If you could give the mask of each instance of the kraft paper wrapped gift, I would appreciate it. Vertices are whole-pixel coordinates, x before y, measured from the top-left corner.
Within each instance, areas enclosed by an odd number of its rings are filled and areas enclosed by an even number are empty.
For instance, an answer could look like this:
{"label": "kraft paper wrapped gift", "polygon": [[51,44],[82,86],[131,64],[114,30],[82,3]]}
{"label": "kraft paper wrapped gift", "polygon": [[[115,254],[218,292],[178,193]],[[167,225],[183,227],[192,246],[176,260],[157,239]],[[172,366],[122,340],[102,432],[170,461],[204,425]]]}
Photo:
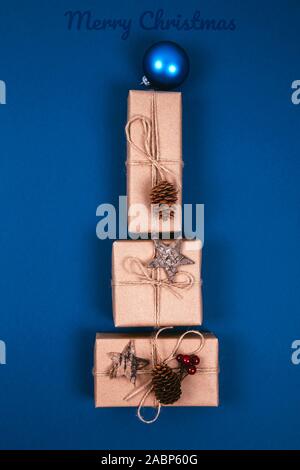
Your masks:
{"label": "kraft paper wrapped gift", "polygon": [[[130,90],[128,98],[128,122],[126,127],[127,141],[127,186],[128,208],[128,233],[142,233],[173,232],[180,234],[182,227],[181,215],[182,191],[182,108],[180,92],[163,92]],[[153,186],[161,179],[165,179],[175,185],[178,191],[176,204],[179,206],[178,217],[169,218],[164,224],[151,208],[150,193]],[[137,224],[137,213],[139,219],[144,221]]]}
{"label": "kraft paper wrapped gift", "polygon": [[[185,326],[200,325],[202,321],[201,268],[201,240],[181,240],[180,252],[194,262],[194,264],[183,265],[178,267],[178,272],[174,279],[174,283],[168,281],[164,269],[160,268],[156,269],[147,268],[147,266],[155,256],[155,243],[151,240],[122,240],[114,242],[112,254],[112,291],[114,323],[116,327],[137,327],[150,326],[154,327],[183,325]],[[176,242],[163,240],[164,244],[168,245]]]}
{"label": "kraft paper wrapped gift", "polygon": [[[138,407],[148,387],[139,392],[139,388],[146,384],[151,378],[151,372],[153,365],[151,360],[152,336],[146,333],[125,334],[97,333],[94,352],[94,383],[95,407]],[[200,359],[196,374],[184,378],[181,384],[182,393],[180,399],[172,405],[166,406],[219,406],[219,395],[218,374],[219,370],[218,357],[218,339],[211,333],[203,333],[204,339],[204,348],[197,354]],[[128,344],[131,339],[133,342],[136,356],[148,360],[149,364],[138,372],[135,384],[131,382],[129,378],[123,375],[111,378],[109,374],[112,364],[110,353],[121,353]],[[178,339],[182,332],[176,334],[164,333],[158,338],[157,343],[161,360],[166,359],[175,347]],[[189,354],[199,346],[199,337],[193,334],[185,337],[178,349],[178,353]],[[154,406],[154,394],[150,392],[143,406]],[[175,359],[168,363],[171,368],[179,366]],[[125,400],[133,392],[138,392],[131,399]]]}

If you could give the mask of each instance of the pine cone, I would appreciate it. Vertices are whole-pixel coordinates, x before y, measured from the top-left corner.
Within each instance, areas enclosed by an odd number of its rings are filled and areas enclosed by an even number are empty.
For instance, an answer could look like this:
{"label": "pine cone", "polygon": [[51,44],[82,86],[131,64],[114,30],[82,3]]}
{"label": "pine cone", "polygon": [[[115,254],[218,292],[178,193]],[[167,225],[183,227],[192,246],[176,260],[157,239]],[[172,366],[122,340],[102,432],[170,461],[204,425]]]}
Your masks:
{"label": "pine cone", "polygon": [[161,181],[152,188],[150,196],[151,204],[155,204],[166,205],[170,206],[176,203],[178,196],[178,191],[175,185],[174,184],[167,181]]}
{"label": "pine cone", "polygon": [[164,364],[159,364],[154,367],[152,374],[152,384],[156,399],[162,404],[165,405],[171,404],[175,402],[180,398],[181,394],[181,380],[178,374],[171,369],[168,365]]}

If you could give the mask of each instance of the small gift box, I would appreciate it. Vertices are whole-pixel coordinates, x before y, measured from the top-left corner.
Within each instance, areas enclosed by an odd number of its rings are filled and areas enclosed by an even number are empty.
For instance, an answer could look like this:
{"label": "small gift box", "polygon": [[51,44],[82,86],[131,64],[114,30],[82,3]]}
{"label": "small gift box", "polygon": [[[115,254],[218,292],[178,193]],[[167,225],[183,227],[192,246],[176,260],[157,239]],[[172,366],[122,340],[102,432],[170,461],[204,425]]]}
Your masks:
{"label": "small gift box", "polygon": [[183,333],[161,335],[163,329],[158,331],[155,335],[144,334],[120,334],[98,333],[96,337],[94,356],[94,367],[95,403],[96,407],[138,407],[138,415],[144,422],[143,413],[143,407],[155,406],[157,410],[154,420],[160,412],[161,406],[218,406],[219,402],[218,371],[218,340],[213,334],[190,330]]}
{"label": "small gift box", "polygon": [[130,90],[128,98],[128,121],[126,126],[127,146],[127,185],[128,207],[128,233],[142,233],[173,232],[180,235],[182,226],[181,215],[182,191],[182,109],[180,92],[170,92],[142,91]]}
{"label": "small gift box", "polygon": [[126,327],[133,326],[137,327],[146,326],[158,327],[171,325],[176,326],[183,325],[187,326],[194,325],[200,325],[202,321],[201,270],[201,240],[121,240],[114,242],[112,256],[112,289],[114,324],[118,327]]}

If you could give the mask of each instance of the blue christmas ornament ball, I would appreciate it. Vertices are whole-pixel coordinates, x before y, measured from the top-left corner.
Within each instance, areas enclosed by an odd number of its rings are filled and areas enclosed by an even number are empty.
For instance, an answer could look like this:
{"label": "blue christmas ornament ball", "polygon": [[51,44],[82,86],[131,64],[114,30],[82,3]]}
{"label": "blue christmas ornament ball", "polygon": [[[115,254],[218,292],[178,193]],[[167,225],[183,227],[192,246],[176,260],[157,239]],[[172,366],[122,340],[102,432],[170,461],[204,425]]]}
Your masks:
{"label": "blue christmas ornament ball", "polygon": [[169,90],[179,87],[185,80],[189,72],[189,59],[187,54],[184,49],[174,42],[168,41],[162,41],[152,45],[146,52],[143,59],[144,82],[148,82],[151,87],[164,90]]}

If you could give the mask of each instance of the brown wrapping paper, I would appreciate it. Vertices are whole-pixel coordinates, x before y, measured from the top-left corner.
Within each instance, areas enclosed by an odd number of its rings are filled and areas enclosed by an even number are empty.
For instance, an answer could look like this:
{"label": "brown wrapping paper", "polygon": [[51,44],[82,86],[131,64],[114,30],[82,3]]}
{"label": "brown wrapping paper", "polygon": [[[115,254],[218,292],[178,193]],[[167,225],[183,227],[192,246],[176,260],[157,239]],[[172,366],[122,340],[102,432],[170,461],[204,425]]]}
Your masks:
{"label": "brown wrapping paper", "polygon": [[[194,264],[180,266],[178,272],[186,272],[190,274],[194,281],[190,288],[186,290],[176,290],[181,298],[177,297],[172,290],[165,287],[140,282],[135,270],[129,269],[130,265],[127,261],[131,258],[138,258],[145,267],[154,256],[154,244],[152,240],[122,240],[114,242],[112,256],[112,291],[114,323],[116,327],[135,327],[150,326],[157,327],[186,325],[184,326],[201,325],[202,321],[201,269],[201,240],[182,240],[181,253],[193,260]],[[159,267],[157,275],[161,278],[165,278],[164,270]],[[155,270],[147,269],[150,273]]]}
{"label": "brown wrapping paper", "polygon": [[[94,377],[95,407],[138,407],[142,398],[143,393],[139,394],[127,401],[123,399],[136,388],[149,381],[151,365],[147,366],[148,374],[139,374],[135,386],[125,377],[109,378],[108,373],[112,363],[108,353],[113,352],[121,352],[128,343],[130,339],[134,339],[136,356],[151,360],[151,343],[149,334],[123,334],[97,333],[94,354]],[[205,342],[202,350],[199,354],[200,359],[199,370],[195,375],[186,377],[182,382],[182,394],[179,400],[171,406],[218,406],[219,402],[218,379],[218,340],[212,333],[204,333]],[[166,358],[175,346],[179,335],[164,334],[157,340],[162,358]],[[199,341],[196,336],[186,336],[179,349],[179,353],[189,353],[198,347]],[[152,392],[146,399],[144,406],[154,406],[154,396]],[[176,361],[172,361],[169,365],[173,368],[177,365]]]}
{"label": "brown wrapping paper", "polygon": [[[176,185],[178,190],[178,199],[177,203],[181,208],[182,197],[182,109],[180,92],[159,92],[130,90],[128,98],[128,121],[136,117],[146,118],[150,124],[152,141],[156,139],[156,149],[151,152],[153,157],[157,159],[166,170],[166,179]],[[170,232],[181,233],[181,216],[171,219],[165,224],[157,220],[151,209],[149,194],[153,185],[157,182],[158,174],[157,170],[142,152],[138,150],[128,142],[127,147],[127,185],[128,207],[128,233],[139,233]],[[131,139],[140,148],[144,147],[143,123],[138,118],[131,126]],[[144,222],[140,224],[136,223],[138,213],[138,218],[142,217]]]}

